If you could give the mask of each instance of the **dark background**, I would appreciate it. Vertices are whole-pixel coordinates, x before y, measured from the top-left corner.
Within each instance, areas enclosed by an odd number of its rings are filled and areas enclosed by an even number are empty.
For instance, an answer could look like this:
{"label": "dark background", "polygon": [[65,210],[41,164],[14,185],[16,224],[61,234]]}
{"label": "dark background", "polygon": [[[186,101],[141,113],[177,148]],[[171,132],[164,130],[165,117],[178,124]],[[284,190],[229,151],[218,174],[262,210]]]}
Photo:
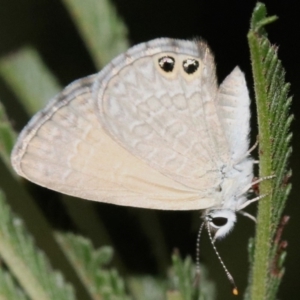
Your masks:
{"label": "dark background", "polygon": [[[187,0],[183,1],[171,0],[116,0],[114,2],[120,15],[128,26],[130,43],[134,44],[158,37],[192,38],[201,37],[207,40],[216,57],[218,77],[220,81],[237,65],[245,72],[250,90],[252,89],[251,71],[248,46],[246,37],[249,27],[250,17],[256,1],[239,1]],[[19,48],[29,44],[38,49],[46,64],[64,85],[76,79],[96,72],[94,65],[67,11],[59,0],[46,0],[8,1],[0,0],[0,56],[4,56]],[[292,84],[291,93],[294,97],[292,110],[295,115],[293,126],[293,155],[291,160],[293,189],[285,211],[291,218],[283,236],[289,243],[286,264],[286,273],[281,285],[279,299],[299,299],[300,291],[299,285],[300,271],[300,242],[299,238],[300,218],[300,203],[297,196],[299,189],[299,126],[300,66],[300,21],[298,1],[265,1],[270,16],[276,13],[280,18],[277,22],[268,27],[269,37],[272,43],[280,45],[279,54],[287,73],[286,78]],[[151,246],[144,237],[134,216],[137,209],[133,209],[101,204],[97,204],[96,208],[111,232],[129,269],[134,273],[150,273],[155,274],[157,270],[153,261]],[[247,246],[248,238],[254,234],[254,226],[250,221],[240,217],[237,226],[231,235],[219,244],[221,255],[241,288],[245,287],[248,271]],[[194,254],[197,226],[201,224],[195,224],[195,213],[183,212],[158,212],[170,253],[174,247],[179,248],[182,255]],[[211,277],[216,280],[220,299],[231,299],[227,280],[206,237],[203,237],[201,260],[207,265]],[[15,96],[0,78],[0,97],[13,115]],[[63,214],[58,210],[62,209],[55,199],[49,210],[41,205],[51,222],[56,226],[57,222],[55,218],[61,219]],[[28,120],[24,113],[18,120],[14,120],[17,128],[21,128]],[[253,109],[252,128],[254,137],[257,133],[255,114]],[[52,198],[53,193],[45,197]]]}

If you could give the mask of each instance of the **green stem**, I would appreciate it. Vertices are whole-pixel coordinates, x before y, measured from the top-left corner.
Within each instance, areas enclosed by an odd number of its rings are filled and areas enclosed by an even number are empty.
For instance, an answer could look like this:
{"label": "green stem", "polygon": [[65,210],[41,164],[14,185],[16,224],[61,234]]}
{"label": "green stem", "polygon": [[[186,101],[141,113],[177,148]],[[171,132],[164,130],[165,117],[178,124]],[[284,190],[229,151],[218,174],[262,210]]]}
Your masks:
{"label": "green stem", "polygon": [[[248,39],[251,57],[255,91],[259,132],[259,158],[260,162],[259,169],[260,169],[259,174],[260,178],[267,176],[272,174],[272,160],[271,137],[269,119],[269,112],[270,108],[268,103],[267,84],[263,66],[263,56],[261,52],[261,38],[258,33],[252,28],[248,35]],[[254,260],[252,276],[251,297],[252,300],[260,300],[266,298],[267,292],[269,269],[269,262],[271,246],[272,226],[272,196],[270,192],[272,189],[272,184],[271,180],[266,180],[261,182],[259,187],[261,195],[268,194],[259,203],[256,232]]]}
{"label": "green stem", "polygon": [[[255,91],[257,107],[259,134],[260,172],[260,178],[271,174],[271,160],[270,135],[268,121],[268,115],[267,98],[265,80],[262,68],[258,39],[254,32],[250,32],[248,37],[250,48],[254,80],[255,84]],[[270,249],[271,221],[271,197],[267,196],[260,202],[258,211],[256,233],[252,284],[251,291],[251,300],[259,300],[264,299],[267,291],[268,265],[269,261]],[[260,193],[264,194],[271,190],[271,182],[265,181],[260,184]]]}

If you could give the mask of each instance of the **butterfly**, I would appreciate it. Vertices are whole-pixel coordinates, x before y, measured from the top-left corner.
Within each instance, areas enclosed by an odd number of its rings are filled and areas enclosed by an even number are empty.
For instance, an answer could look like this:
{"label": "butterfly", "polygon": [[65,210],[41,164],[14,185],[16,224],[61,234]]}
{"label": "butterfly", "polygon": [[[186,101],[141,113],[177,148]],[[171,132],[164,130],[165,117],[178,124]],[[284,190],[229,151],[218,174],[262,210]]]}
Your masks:
{"label": "butterfly", "polygon": [[166,210],[195,210],[204,209],[204,223],[214,234],[214,240],[224,237],[233,227],[236,220],[236,213],[253,201],[247,199],[247,194],[253,183],[253,168],[254,160],[250,157],[249,142],[250,99],[244,75],[237,66],[218,86],[216,75],[214,58],[207,44],[201,40],[190,41],[162,38],[137,45],[115,58],[99,73],[77,80],[66,87],[62,92],[52,99],[46,107],[35,115],[20,134],[11,156],[12,165],[18,174],[37,184],[59,192],[89,200],[127,206]]}

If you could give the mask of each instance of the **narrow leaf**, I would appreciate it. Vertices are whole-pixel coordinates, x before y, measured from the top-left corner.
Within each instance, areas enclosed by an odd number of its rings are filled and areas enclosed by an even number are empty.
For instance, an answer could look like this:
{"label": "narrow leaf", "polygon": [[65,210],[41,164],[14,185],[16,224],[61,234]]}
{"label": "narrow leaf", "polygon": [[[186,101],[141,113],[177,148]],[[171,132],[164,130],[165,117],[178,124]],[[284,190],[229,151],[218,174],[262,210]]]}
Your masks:
{"label": "narrow leaf", "polygon": [[26,231],[22,221],[13,215],[5,200],[4,194],[0,190],[0,256],[1,256],[24,290],[32,300],[49,300],[53,299],[62,300],[70,300],[75,299],[74,292],[70,285],[65,283],[61,274],[52,270],[48,261],[43,252],[36,248],[32,239]]}
{"label": "narrow leaf", "polygon": [[171,288],[167,295],[167,300],[179,299],[186,300],[201,300],[208,299],[212,300],[216,298],[215,289],[214,283],[208,279],[207,272],[205,268],[201,266],[201,280],[197,280],[196,275],[196,266],[192,263],[192,259],[188,257],[182,260],[178,253],[174,253],[172,257],[173,266],[172,271],[170,278],[171,284]]}
{"label": "narrow leaf", "polygon": [[155,278],[148,276],[134,276],[136,277],[132,277],[127,280],[130,292],[134,299],[153,300],[166,300],[165,296],[166,284],[165,280],[163,280]]}
{"label": "narrow leaf", "polygon": [[0,268],[0,300],[28,300],[28,298],[25,294],[16,283],[14,279],[10,273],[2,268]]}
{"label": "narrow leaf", "polygon": [[16,138],[16,135],[9,121],[4,108],[0,100],[0,156],[4,163],[6,164],[7,168],[12,169],[10,161],[10,154]]}
{"label": "narrow leaf", "polygon": [[44,64],[38,53],[33,48],[27,47],[9,56],[3,58],[0,62],[0,74],[11,88],[17,97],[21,100],[24,107],[30,116],[42,108],[49,100],[51,98],[59,92],[60,88],[59,84]]}
{"label": "narrow leaf", "polygon": [[285,84],[285,73],[280,60],[277,55],[277,48],[270,44],[264,26],[274,21],[277,17],[268,17],[265,5],[259,2],[253,12],[251,23],[251,28],[248,34],[248,40],[250,49],[257,107],[258,122],[259,130],[259,144],[260,178],[274,174],[277,178],[266,180],[260,183],[259,189],[261,195],[268,194],[260,202],[258,211],[256,235],[253,259],[253,268],[251,272],[252,284],[250,291],[250,299],[272,299],[266,295],[275,295],[279,284],[278,278],[275,279],[270,271],[271,265],[275,258],[273,255],[277,252],[278,244],[270,247],[273,243],[275,232],[278,226],[285,203],[290,190],[290,185],[284,181],[290,172],[287,166],[289,157],[291,152],[290,139],[290,125],[293,119],[289,114],[289,109],[292,100],[288,98],[289,84]]}
{"label": "narrow leaf", "polygon": [[126,37],[127,35],[127,30],[125,25],[117,14],[116,10],[111,1],[107,0],[63,0],[66,6],[69,10],[80,32],[82,37],[86,44],[96,65],[99,69],[109,62],[114,57],[128,49],[129,44]]}
{"label": "narrow leaf", "polygon": [[125,283],[114,269],[106,270],[102,267],[111,261],[112,255],[112,248],[108,247],[102,247],[96,250],[92,245],[90,241],[82,237],[69,234],[56,233],[56,237],[67,257],[89,292],[91,298],[95,300],[105,299],[124,300],[129,299],[125,292]]}

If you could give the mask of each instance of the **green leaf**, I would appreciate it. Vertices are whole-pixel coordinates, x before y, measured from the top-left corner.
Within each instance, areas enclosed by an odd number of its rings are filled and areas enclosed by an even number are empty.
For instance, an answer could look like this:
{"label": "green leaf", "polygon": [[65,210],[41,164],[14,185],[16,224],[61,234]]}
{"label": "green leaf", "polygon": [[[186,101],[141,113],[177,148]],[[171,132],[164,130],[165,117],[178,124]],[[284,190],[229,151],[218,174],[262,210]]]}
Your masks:
{"label": "green leaf", "polygon": [[205,268],[201,266],[201,280],[197,280],[196,275],[196,267],[193,263],[191,257],[188,257],[182,260],[177,252],[172,255],[172,260],[173,264],[172,271],[170,279],[171,281],[171,288],[167,296],[167,300],[171,300],[175,299],[182,300],[203,300],[207,299],[212,300],[216,298],[215,292],[216,290],[213,282],[208,279],[207,272]]}
{"label": "green leaf", "polygon": [[63,0],[66,6],[69,10],[73,18],[76,25],[77,25],[82,37],[85,42],[96,65],[99,69],[112,60],[115,56],[127,50],[129,46],[126,36],[127,36],[127,29],[125,25],[122,21],[111,1],[105,0]]}
{"label": "green leaf", "polygon": [[14,279],[10,273],[2,268],[0,268],[0,300],[17,300],[15,299],[22,300],[28,300],[28,298],[25,294],[16,283]]}
{"label": "green leaf", "polygon": [[5,262],[9,269],[22,287],[32,300],[49,300],[53,299],[62,300],[70,300],[75,299],[73,288],[68,284],[66,284],[61,274],[52,270],[48,261],[43,252],[36,248],[31,237],[27,232],[23,224],[22,220],[13,215],[5,200],[4,194],[0,191],[0,255]]}
{"label": "green leaf", "polygon": [[98,249],[94,249],[94,248],[89,240],[85,238],[71,234],[56,233],[56,237],[67,257],[89,292],[92,299],[97,300],[101,299],[106,300],[122,300],[131,299],[126,295],[124,282],[114,269],[106,270],[102,267],[111,261],[113,252],[112,247],[102,247]]}
{"label": "green leaf", "polygon": [[38,53],[32,48],[28,47],[0,60],[0,74],[12,89],[16,96],[21,100],[24,107],[30,116],[39,110],[54,96],[60,91],[60,86],[57,81],[44,64]]}
{"label": "green leaf", "polygon": [[16,139],[16,135],[9,121],[4,108],[0,100],[0,156],[3,161],[10,170],[12,171],[12,167],[10,161],[10,155],[11,151]]}
{"label": "green leaf", "polygon": [[166,281],[161,279],[150,277],[152,276],[136,276],[134,277],[130,277],[127,281],[129,287],[130,293],[133,297],[134,299],[153,300],[165,300]]}
{"label": "green leaf", "polygon": [[[253,13],[251,24],[251,28],[248,34],[248,40],[250,49],[256,99],[259,131],[259,158],[260,178],[271,175],[277,175],[274,179],[265,180],[259,184],[260,195],[268,194],[259,203],[255,244],[253,259],[253,267],[251,273],[251,287],[249,293],[250,299],[274,299],[267,296],[271,294],[275,295],[279,285],[278,278],[274,278],[273,274],[270,270],[275,258],[273,254],[277,252],[278,245],[273,243],[274,236],[280,220],[291,186],[285,181],[291,174],[287,166],[291,152],[290,139],[291,141],[290,127],[293,117],[289,113],[291,98],[288,98],[289,84],[285,83],[285,72],[277,55],[277,47],[270,44],[264,26],[274,21],[278,17],[267,17],[266,7],[263,3],[258,3]],[[269,246],[274,244],[275,249]]]}
{"label": "green leaf", "polygon": [[250,30],[259,34],[260,35],[266,35],[265,26],[277,20],[279,18],[276,16],[267,17],[267,11],[265,5],[262,3],[258,2],[253,12],[250,26]]}

